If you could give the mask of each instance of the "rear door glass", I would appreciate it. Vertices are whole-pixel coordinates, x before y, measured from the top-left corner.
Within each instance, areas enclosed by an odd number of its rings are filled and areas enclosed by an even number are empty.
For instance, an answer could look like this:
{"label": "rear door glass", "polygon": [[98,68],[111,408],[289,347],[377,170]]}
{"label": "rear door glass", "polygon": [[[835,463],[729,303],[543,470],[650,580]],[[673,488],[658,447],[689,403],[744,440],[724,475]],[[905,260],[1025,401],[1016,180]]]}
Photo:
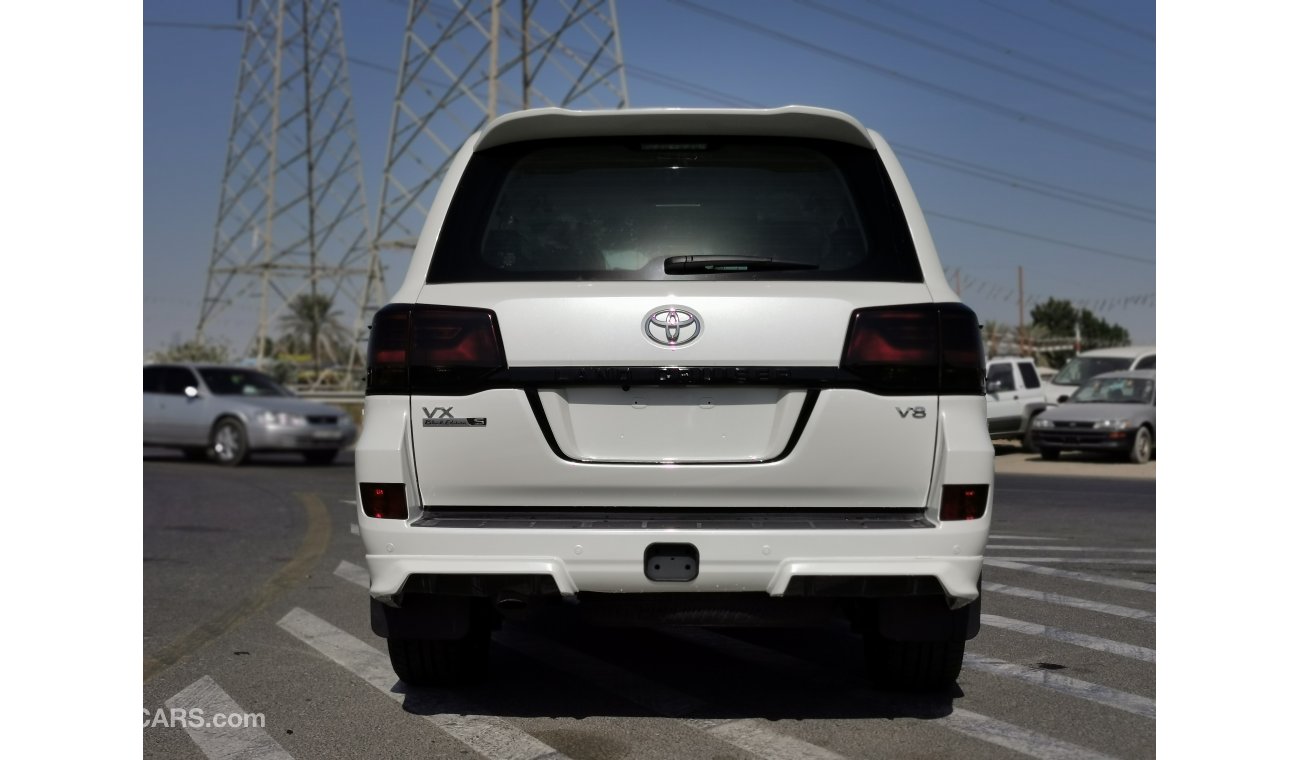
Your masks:
{"label": "rear door glass", "polygon": [[1031,389],[1040,387],[1040,381],[1034,366],[1027,362],[1018,362],[1017,366],[1025,388]]}
{"label": "rear door glass", "polygon": [[865,148],[824,141],[726,138],[659,137],[522,143],[476,153],[456,193],[435,252],[428,282],[565,280],[770,279],[921,281],[920,269],[899,203],[876,152]]}

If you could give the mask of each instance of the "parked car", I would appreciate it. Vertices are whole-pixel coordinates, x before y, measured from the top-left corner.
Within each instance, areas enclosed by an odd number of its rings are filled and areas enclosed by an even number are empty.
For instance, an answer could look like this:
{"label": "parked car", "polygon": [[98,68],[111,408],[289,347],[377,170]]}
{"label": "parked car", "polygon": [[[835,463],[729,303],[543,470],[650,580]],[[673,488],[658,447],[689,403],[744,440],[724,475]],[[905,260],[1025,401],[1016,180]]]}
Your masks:
{"label": "parked car", "polygon": [[1156,383],[1154,370],[1133,370],[1099,374],[1081,385],[1067,402],[1052,408],[1038,416],[1033,425],[1033,433],[1042,459],[1056,460],[1062,451],[1072,450],[1113,452],[1135,463],[1146,463],[1154,456],[1156,443]]}
{"label": "parked car", "polygon": [[1083,352],[1070,359],[1045,387],[1048,405],[1063,403],[1081,385],[1093,376],[1106,372],[1129,370],[1156,370],[1156,348],[1152,346],[1130,346],[1098,349]]}
{"label": "parked car", "polygon": [[979,577],[989,528],[994,456],[985,425],[984,357],[977,319],[948,286],[924,219],[899,163],[882,138],[843,113],[801,106],[768,110],[639,109],[577,112],[546,107],[502,116],[471,136],[449,165],[403,283],[372,324],[363,432],[356,448],[358,519],[369,571],[373,631],[386,639],[393,669],[408,684],[457,684],[483,673],[494,622],[555,604],[591,620],[626,624],[817,625],[847,616],[864,637],[867,666],[879,682],[903,688],[947,688],[960,671],[965,642],[979,630]]}
{"label": "parked car", "polygon": [[147,365],[144,369],[144,446],[179,448],[190,459],[211,458],[222,465],[240,465],[252,451],[297,451],[311,464],[328,464],[357,438],[357,429],[345,410],[298,398],[267,375],[250,368],[185,364]]}
{"label": "parked car", "polygon": [[1031,432],[1033,419],[1047,407],[1046,399],[1037,369],[1032,358],[1010,357],[996,357],[988,360],[986,374],[988,430],[992,439],[1012,439],[1020,441],[1023,449],[1032,453],[1036,450]]}

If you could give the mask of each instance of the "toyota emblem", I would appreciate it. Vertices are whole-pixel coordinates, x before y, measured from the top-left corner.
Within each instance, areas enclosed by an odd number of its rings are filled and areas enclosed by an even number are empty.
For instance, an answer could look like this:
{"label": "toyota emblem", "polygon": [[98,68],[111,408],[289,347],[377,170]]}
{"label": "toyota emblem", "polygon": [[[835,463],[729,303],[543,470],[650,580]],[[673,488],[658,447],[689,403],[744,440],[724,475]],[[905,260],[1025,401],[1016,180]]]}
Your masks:
{"label": "toyota emblem", "polygon": [[690,343],[698,337],[702,331],[702,322],[699,316],[690,310],[679,306],[662,306],[651,311],[644,319],[644,332],[649,339],[658,345],[674,348]]}

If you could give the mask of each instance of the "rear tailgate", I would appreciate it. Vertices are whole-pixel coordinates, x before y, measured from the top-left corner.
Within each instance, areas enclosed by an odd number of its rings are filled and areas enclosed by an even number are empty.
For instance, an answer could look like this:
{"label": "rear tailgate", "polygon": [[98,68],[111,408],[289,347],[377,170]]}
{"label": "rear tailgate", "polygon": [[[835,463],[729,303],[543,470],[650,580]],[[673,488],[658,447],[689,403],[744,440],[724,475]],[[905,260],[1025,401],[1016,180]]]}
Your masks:
{"label": "rear tailgate", "polygon": [[[798,508],[919,508],[926,502],[935,448],[936,395],[885,396],[835,383],[851,314],[858,307],[928,302],[924,284],[783,282],[775,294],[772,282],[604,282],[595,295],[589,283],[462,283],[425,286],[420,303],[488,308],[496,313],[508,367],[479,389],[455,395],[412,394],[412,438],[422,504],[428,506],[472,506]],[[675,346],[660,345],[646,330],[649,318],[670,305],[699,321],[693,339]]]}

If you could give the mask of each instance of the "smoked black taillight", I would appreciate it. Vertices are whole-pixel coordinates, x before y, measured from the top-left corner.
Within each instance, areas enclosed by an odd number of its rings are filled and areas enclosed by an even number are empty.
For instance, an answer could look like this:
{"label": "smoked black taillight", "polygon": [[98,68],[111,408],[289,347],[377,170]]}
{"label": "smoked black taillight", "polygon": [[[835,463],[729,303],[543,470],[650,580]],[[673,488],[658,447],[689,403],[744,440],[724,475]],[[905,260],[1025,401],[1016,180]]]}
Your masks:
{"label": "smoked black taillight", "polygon": [[473,389],[474,384],[506,366],[505,353],[495,315],[491,310],[429,305],[395,304],[380,309],[373,320],[368,355],[367,394],[445,392],[463,393]]}
{"label": "smoked black taillight", "polygon": [[944,485],[941,498],[940,517],[941,521],[973,520],[982,518],[986,511],[989,485],[985,484],[978,485]]}
{"label": "smoked black taillight", "polygon": [[985,395],[985,363],[984,345],[978,319],[973,311],[961,304],[942,304],[940,308],[942,361],[941,366],[940,393],[946,394]]}
{"label": "smoked black taillight", "polygon": [[408,516],[404,483],[360,483],[359,487],[363,511],[368,516],[373,518],[394,519],[404,519]]}
{"label": "smoked black taillight", "polygon": [[410,305],[391,305],[378,310],[372,323],[368,346],[367,393],[409,393],[407,366],[409,335]]}
{"label": "smoked black taillight", "polygon": [[912,305],[862,308],[854,311],[851,317],[840,367],[859,376],[870,391],[886,395],[941,394],[982,394],[984,368],[982,343],[976,317],[970,309],[960,304],[918,304]]}

